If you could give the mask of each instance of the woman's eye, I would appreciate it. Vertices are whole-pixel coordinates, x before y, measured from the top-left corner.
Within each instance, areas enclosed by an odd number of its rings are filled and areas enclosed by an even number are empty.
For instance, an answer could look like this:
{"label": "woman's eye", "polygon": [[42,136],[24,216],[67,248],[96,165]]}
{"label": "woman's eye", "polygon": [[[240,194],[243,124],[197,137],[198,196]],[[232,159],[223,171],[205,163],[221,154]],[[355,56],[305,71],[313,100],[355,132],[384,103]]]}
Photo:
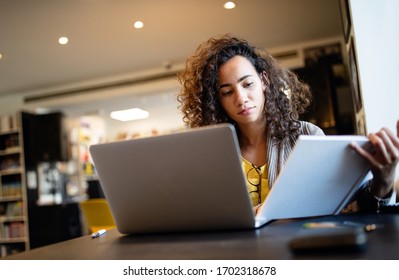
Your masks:
{"label": "woman's eye", "polygon": [[223,91],[219,93],[223,96],[228,96],[232,94],[232,91],[230,90],[228,91]]}
{"label": "woman's eye", "polygon": [[246,87],[250,87],[253,83],[254,82],[246,82],[244,86]]}

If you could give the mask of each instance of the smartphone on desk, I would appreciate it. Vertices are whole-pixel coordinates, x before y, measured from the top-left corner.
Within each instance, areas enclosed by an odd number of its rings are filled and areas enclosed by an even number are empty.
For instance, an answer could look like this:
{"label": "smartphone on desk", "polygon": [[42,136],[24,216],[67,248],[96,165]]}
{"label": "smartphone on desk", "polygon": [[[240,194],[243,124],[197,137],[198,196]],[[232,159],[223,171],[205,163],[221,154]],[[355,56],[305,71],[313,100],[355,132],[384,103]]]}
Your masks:
{"label": "smartphone on desk", "polygon": [[291,250],[296,253],[307,252],[314,252],[326,250],[342,250],[340,249],[362,250],[366,248],[367,238],[363,227],[337,226],[338,227],[320,228],[303,228],[291,240],[289,244]]}

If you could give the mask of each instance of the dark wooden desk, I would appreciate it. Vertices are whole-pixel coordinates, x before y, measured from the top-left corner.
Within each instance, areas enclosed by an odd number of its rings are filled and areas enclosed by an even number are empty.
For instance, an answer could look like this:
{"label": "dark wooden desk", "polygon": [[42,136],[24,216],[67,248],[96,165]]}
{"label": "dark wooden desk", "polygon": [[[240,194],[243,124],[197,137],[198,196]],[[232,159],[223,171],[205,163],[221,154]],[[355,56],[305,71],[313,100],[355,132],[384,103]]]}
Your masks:
{"label": "dark wooden desk", "polygon": [[[130,236],[122,235],[116,230],[108,231],[106,235],[93,239],[89,236],[85,236],[21,253],[7,257],[6,259],[66,260],[70,259],[85,260],[89,259],[118,260],[136,259],[147,260],[155,259],[159,260],[163,259],[182,260],[188,259],[213,260],[222,259],[226,260],[271,259],[278,260],[301,259],[367,259],[371,260],[386,259],[399,259],[399,214],[352,214],[348,215],[331,216],[313,219],[289,220],[276,221],[257,230],[176,234],[169,234]],[[334,221],[338,222],[349,221],[363,223],[373,223],[377,225],[377,229],[367,234],[368,245],[366,250],[349,252],[342,250],[338,252],[329,251],[316,254],[304,254],[298,255],[291,252],[288,246],[289,241],[295,236],[302,227],[304,222]]]}

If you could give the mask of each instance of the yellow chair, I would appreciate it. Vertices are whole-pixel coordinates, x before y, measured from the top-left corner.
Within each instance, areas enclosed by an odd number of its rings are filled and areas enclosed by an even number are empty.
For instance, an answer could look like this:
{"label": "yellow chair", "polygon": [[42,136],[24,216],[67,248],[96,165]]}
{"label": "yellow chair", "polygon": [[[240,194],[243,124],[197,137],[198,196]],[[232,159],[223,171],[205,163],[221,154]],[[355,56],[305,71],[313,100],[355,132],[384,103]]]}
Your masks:
{"label": "yellow chair", "polygon": [[107,201],[103,198],[94,198],[80,202],[80,208],[82,212],[84,220],[89,229],[90,233],[96,232],[101,229],[110,229],[115,228],[115,223],[112,215]]}

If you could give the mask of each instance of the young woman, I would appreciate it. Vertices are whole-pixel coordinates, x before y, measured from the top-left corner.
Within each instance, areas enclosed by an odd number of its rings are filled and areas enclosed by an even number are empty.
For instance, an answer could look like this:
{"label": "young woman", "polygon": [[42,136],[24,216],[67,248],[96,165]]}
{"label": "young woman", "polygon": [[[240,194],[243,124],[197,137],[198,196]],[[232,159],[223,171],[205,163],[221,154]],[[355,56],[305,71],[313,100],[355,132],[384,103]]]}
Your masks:
{"label": "young woman", "polygon": [[[299,120],[299,115],[304,112],[311,102],[311,94],[308,85],[301,82],[293,72],[280,66],[278,62],[266,52],[255,47],[244,40],[227,35],[219,38],[212,38],[198,47],[194,55],[187,60],[185,70],[177,76],[182,86],[178,99],[181,104],[180,108],[183,114],[183,119],[191,127],[196,127],[228,122],[235,126],[240,146],[243,170],[247,178],[247,186],[255,212],[264,200],[300,135],[325,135],[320,128],[310,123]],[[399,155],[399,140],[388,129],[383,129],[376,134],[371,134],[370,139],[376,148],[376,154],[372,155],[357,145],[352,147],[370,162],[374,177],[358,197],[358,203],[354,204],[355,208],[368,209],[375,208],[388,203],[394,196],[392,187]]]}

